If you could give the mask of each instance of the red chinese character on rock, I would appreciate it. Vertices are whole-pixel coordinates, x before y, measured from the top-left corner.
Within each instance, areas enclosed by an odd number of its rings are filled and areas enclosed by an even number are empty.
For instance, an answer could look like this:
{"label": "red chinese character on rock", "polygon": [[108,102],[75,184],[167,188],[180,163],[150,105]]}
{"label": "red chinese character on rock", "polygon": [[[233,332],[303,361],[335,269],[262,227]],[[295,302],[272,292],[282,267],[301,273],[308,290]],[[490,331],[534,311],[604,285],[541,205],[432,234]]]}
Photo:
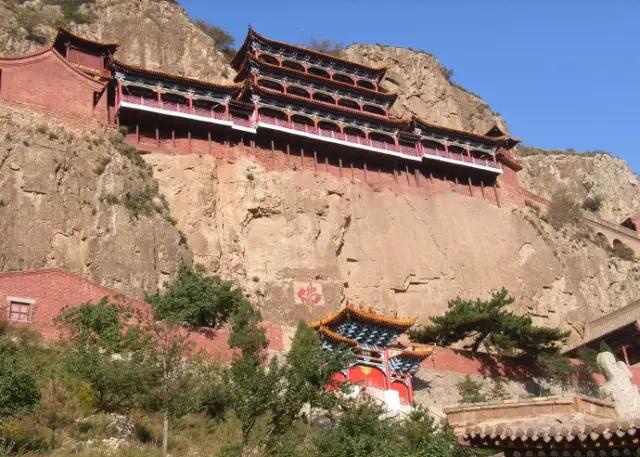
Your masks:
{"label": "red chinese character on rock", "polygon": [[303,304],[310,307],[316,305],[322,300],[322,296],[318,293],[316,288],[310,283],[307,287],[303,287],[298,290],[297,295]]}

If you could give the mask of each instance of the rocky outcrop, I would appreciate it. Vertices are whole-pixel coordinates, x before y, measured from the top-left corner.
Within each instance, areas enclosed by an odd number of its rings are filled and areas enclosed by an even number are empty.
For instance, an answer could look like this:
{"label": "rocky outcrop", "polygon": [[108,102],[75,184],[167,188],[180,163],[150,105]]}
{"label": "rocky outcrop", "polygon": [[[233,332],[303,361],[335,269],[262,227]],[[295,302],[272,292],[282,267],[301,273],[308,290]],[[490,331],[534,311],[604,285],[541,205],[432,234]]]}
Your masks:
{"label": "rocky outcrop", "polygon": [[59,267],[80,273],[105,285],[138,295],[155,290],[168,278],[173,275],[182,261],[190,261],[190,253],[180,241],[181,237],[157,191],[157,185],[145,163],[122,143],[122,136],[110,129],[65,125],[44,115],[0,105],[0,239],[0,271],[50,267]]}
{"label": "rocky outcrop", "polygon": [[392,110],[392,114],[406,118],[414,115],[434,124],[451,128],[467,130],[477,133],[485,133],[496,124],[506,130],[505,122],[498,114],[492,111],[485,101],[478,96],[451,82],[448,72],[435,57],[425,52],[404,48],[380,45],[355,44],[346,48],[344,54],[347,59],[378,67],[385,66],[389,68],[381,87],[398,94],[398,98]]}
{"label": "rocky outcrop", "polygon": [[[176,2],[164,0],[97,0],[84,2],[76,14],[84,19],[78,23],[73,20],[64,25],[82,36],[102,41],[118,41],[121,45],[116,57],[124,62],[162,71],[214,81],[225,82],[234,76],[222,53],[216,50],[214,40],[195,25]],[[18,54],[37,49],[55,36],[56,26],[64,21],[60,7],[41,0],[25,2],[21,6],[7,0],[1,0],[0,6],[0,50],[5,54]]]}
{"label": "rocky outcrop", "polygon": [[218,161],[208,156],[172,156],[153,154],[146,156],[178,222],[177,227],[186,234],[196,261],[205,265],[208,271],[235,278],[261,307],[266,320],[287,323],[320,317],[345,302],[360,303],[388,312],[418,316],[422,320],[446,310],[447,300],[457,297],[482,297],[505,285],[515,296],[520,310],[529,312],[540,322],[581,331],[585,322],[640,296],[640,270],[636,263],[615,258],[592,242],[586,229],[567,227],[558,233],[530,209],[502,209],[482,200],[449,193],[427,197],[380,190],[327,175],[303,171],[266,171],[243,150],[237,162]]}
{"label": "rocky outcrop", "polygon": [[596,214],[606,220],[619,223],[629,216],[640,214],[640,183],[636,174],[631,170],[626,162],[605,153],[595,153],[581,154],[562,151],[546,151],[537,149],[522,148],[520,160],[524,168],[519,174],[519,179],[522,185],[529,190],[548,199],[560,191],[567,191],[580,206],[586,199],[601,200],[601,205]]}

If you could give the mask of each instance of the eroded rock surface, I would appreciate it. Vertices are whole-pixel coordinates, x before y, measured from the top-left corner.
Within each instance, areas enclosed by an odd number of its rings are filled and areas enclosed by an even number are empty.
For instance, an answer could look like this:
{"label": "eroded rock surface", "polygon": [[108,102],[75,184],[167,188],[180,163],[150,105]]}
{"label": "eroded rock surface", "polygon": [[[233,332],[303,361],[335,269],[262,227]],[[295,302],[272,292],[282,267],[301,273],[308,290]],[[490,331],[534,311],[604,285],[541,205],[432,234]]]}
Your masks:
{"label": "eroded rock surface", "polygon": [[257,162],[243,156],[233,164],[208,157],[153,155],[146,156],[178,222],[178,228],[186,234],[196,261],[205,265],[208,271],[235,278],[262,308],[265,319],[286,323],[319,317],[347,301],[405,315],[417,315],[422,320],[446,310],[447,300],[457,297],[482,297],[505,285],[517,298],[520,310],[530,312],[539,321],[581,332],[585,322],[640,296],[639,269],[635,262],[617,259],[595,244],[587,230],[568,227],[558,233],[529,209],[502,209],[481,200],[450,193],[427,197],[374,190],[367,186],[308,171],[264,171]]}
{"label": "eroded rock surface", "polygon": [[157,196],[143,203],[150,209],[148,213],[135,216],[123,203],[128,194],[134,196],[147,187],[156,185],[148,168],[138,165],[120,153],[111,139],[119,136],[112,130],[99,127],[73,127],[34,112],[0,106],[0,271],[52,267],[61,267],[84,275],[105,285],[138,295],[156,290],[169,277],[173,275],[182,261],[190,261],[190,253],[180,242],[179,232],[171,223],[167,211]]}

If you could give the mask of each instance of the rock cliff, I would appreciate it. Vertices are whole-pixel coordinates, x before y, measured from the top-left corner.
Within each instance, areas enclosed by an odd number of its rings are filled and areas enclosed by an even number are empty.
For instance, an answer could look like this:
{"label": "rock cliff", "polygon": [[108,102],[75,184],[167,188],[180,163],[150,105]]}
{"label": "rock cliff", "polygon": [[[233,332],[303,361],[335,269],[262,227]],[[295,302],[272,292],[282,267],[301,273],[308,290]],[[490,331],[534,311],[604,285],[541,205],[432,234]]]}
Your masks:
{"label": "rock cliff", "polygon": [[212,157],[152,155],[146,156],[178,222],[177,226],[186,234],[195,259],[211,271],[235,278],[261,307],[267,320],[289,323],[321,316],[345,301],[370,305],[388,312],[419,316],[421,320],[444,311],[449,298],[485,296],[504,285],[517,297],[520,310],[530,312],[538,321],[581,331],[585,321],[640,297],[640,270],[636,263],[619,259],[596,245],[587,229],[568,226],[558,233],[531,209],[502,209],[484,201],[450,192],[427,197],[392,192],[309,171],[266,171],[243,150],[237,162],[216,161]]}
{"label": "rock cliff", "polygon": [[182,260],[190,261],[190,253],[183,245],[179,232],[174,226],[149,169],[142,160],[122,143],[122,137],[114,131],[98,127],[75,127],[36,113],[0,105],[0,234],[0,271],[56,266],[80,273],[105,285],[138,295],[154,290],[176,271]]}
{"label": "rock cliff", "polygon": [[569,151],[550,151],[534,148],[520,147],[520,160],[524,168],[519,174],[520,181],[524,187],[535,193],[549,199],[556,193],[563,190],[569,193],[579,205],[589,198],[601,201],[600,208],[595,211],[597,215],[608,221],[620,223],[627,217],[640,214],[640,183],[637,176],[624,161],[602,152],[580,154]]}

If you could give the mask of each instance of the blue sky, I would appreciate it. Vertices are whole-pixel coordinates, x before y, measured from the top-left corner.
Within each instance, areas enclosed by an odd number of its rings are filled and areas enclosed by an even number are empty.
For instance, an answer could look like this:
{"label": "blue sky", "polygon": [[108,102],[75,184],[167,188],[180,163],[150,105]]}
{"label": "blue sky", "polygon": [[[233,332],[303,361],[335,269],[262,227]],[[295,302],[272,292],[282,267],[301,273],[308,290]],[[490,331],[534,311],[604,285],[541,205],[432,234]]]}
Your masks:
{"label": "blue sky", "polygon": [[275,39],[297,43],[307,42],[312,38],[326,38],[346,44],[355,42],[388,44],[432,52],[444,65],[454,70],[454,80],[482,97],[507,120],[511,133],[523,139],[525,144],[549,148],[573,148],[577,150],[606,150],[628,161],[636,172],[640,172],[640,101],[640,0],[432,0],[387,0],[323,0],[319,1],[255,0],[179,0],[192,17],[204,19],[227,30],[241,43],[249,23],[261,33]]}

